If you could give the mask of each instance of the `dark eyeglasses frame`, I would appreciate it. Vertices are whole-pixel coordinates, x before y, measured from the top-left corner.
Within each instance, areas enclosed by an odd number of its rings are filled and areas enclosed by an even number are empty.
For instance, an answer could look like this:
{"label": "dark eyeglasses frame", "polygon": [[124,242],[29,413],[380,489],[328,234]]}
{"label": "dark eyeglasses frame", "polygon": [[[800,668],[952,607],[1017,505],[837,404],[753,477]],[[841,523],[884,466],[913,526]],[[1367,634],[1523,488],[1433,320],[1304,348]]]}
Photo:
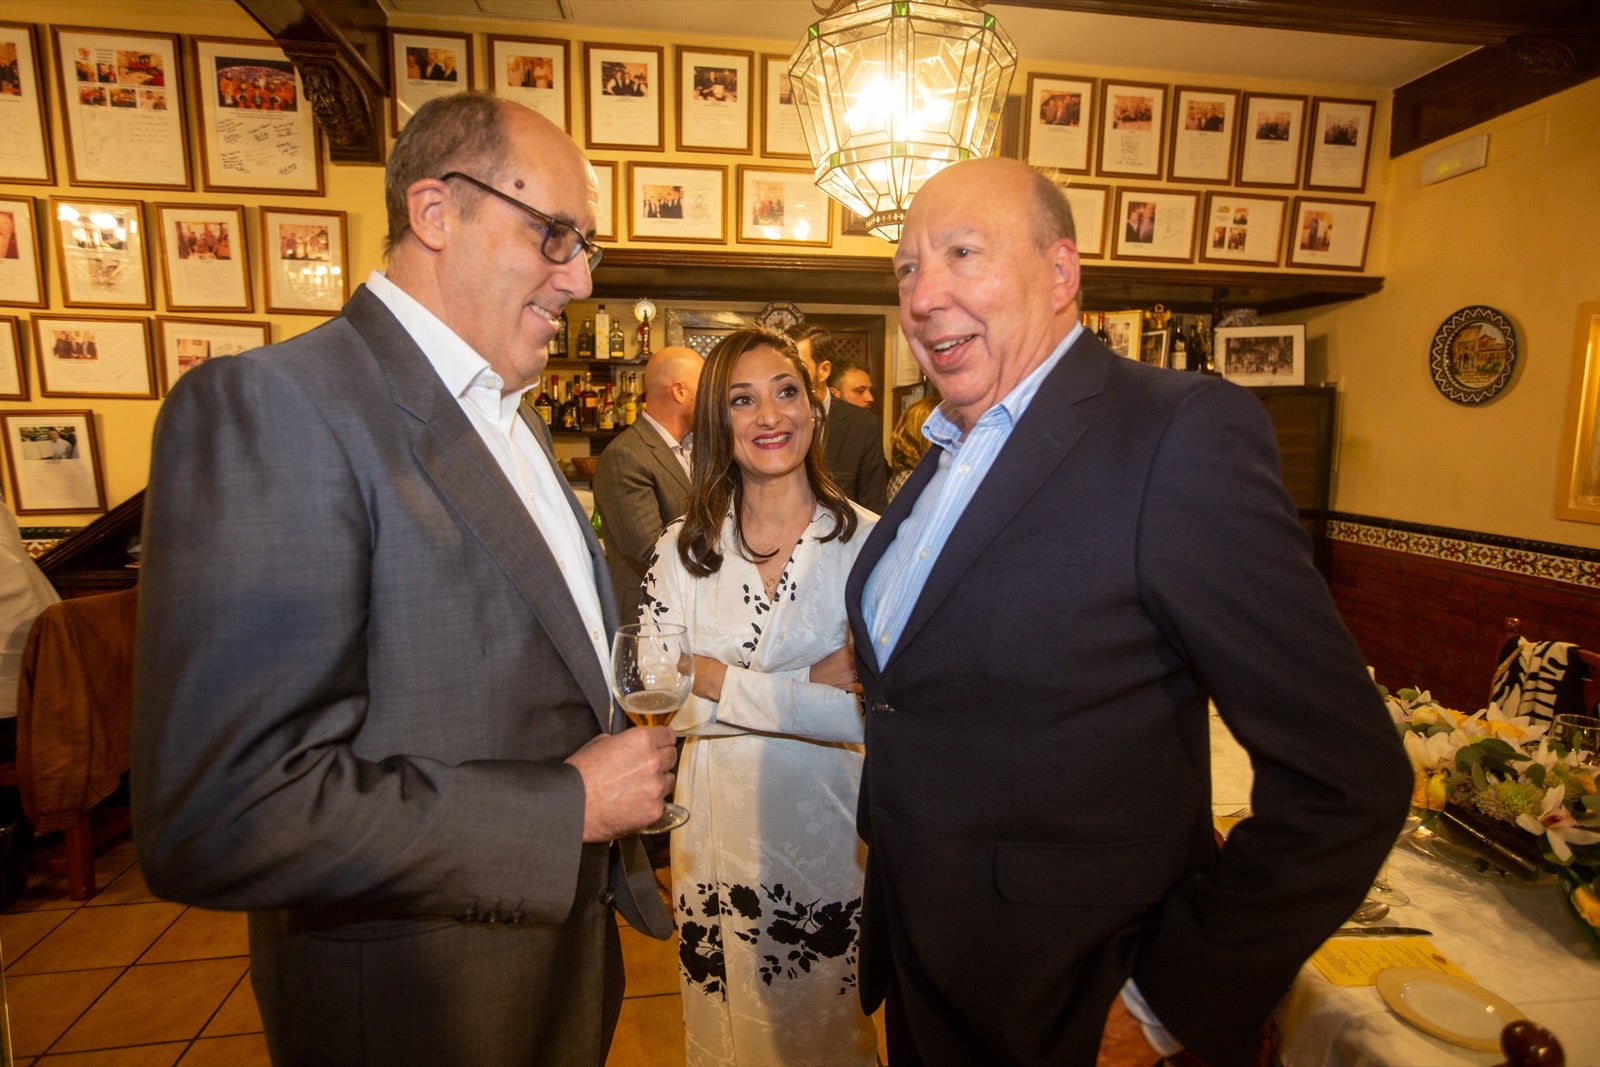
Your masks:
{"label": "dark eyeglasses frame", "polygon": [[[540,211],[482,181],[465,173],[453,171],[441,175],[438,180],[445,181],[460,179],[501,200],[539,221],[545,227],[545,235],[541,244],[541,254],[552,263],[562,265],[577,257],[580,252],[587,258],[588,269],[592,272],[599,266],[604,254],[602,247],[586,238],[573,226]],[[551,254],[550,245],[561,232],[568,232],[576,242],[570,254],[563,259]]]}

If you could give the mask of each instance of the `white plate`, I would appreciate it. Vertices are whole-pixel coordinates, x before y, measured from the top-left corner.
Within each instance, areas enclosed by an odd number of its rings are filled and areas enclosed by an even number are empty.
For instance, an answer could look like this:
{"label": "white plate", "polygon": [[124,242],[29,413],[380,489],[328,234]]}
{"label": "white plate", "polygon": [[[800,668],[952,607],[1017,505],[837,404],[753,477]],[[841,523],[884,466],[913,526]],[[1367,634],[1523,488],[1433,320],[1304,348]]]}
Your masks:
{"label": "white plate", "polygon": [[1471,1049],[1493,1052],[1500,1051],[1499,1036],[1506,1024],[1526,1017],[1514,1005],[1475,983],[1450,975],[1420,968],[1392,968],[1379,973],[1375,980],[1376,989],[1388,1005],[1403,1019],[1435,1037]]}

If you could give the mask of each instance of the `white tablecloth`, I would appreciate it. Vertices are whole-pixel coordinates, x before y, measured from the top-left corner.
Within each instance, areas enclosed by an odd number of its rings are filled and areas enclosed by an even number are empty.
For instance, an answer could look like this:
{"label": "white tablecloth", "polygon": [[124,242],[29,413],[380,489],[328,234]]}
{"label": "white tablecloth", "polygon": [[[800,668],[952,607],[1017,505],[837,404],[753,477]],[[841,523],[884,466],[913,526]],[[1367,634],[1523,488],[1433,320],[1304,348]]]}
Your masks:
{"label": "white tablecloth", "polygon": [[[1393,908],[1382,923],[1430,929],[1432,943],[1476,982],[1500,995],[1561,1039],[1569,1067],[1600,1067],[1600,963],[1564,907],[1555,886],[1534,887],[1497,877],[1486,877],[1400,846],[1391,855],[1387,872],[1392,883],[1411,898],[1410,904]],[[1504,1061],[1500,1053],[1479,1053],[1438,1040],[1409,1025],[1390,1010],[1373,987],[1335,987],[1307,963],[1276,1013],[1278,1058],[1285,1067],[1433,1067],[1437,1065],[1492,1065]],[[1214,812],[1227,815],[1249,803],[1250,772],[1247,757],[1213,712],[1211,724]]]}

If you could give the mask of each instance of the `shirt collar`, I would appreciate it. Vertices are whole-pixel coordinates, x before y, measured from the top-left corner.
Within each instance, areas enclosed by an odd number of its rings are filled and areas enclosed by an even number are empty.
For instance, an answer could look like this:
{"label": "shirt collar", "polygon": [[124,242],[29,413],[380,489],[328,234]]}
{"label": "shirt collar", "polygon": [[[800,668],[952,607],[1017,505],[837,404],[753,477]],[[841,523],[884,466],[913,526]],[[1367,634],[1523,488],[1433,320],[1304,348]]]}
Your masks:
{"label": "shirt collar", "polygon": [[646,411],[641,411],[640,415],[671,447],[688,449],[692,440],[692,433],[685,434],[683,438],[676,438],[657,420]]}
{"label": "shirt collar", "polygon": [[[1013,427],[1021,418],[1045,379],[1060,361],[1082,331],[1082,325],[1078,322],[1056,347],[1048,358],[1020,381],[1007,395],[980,415],[973,427],[1003,423]],[[958,451],[963,441],[963,431],[945,412],[942,404],[932,412],[922,428],[923,435],[934,445],[951,452]]]}
{"label": "shirt collar", "polygon": [[[498,392],[504,388],[504,382],[483,357],[441,320],[412,296],[387,278],[383,271],[373,270],[367,280],[368,289],[383,302],[417,343],[451,394],[458,398],[467,397],[474,386],[490,386]],[[505,396],[514,405],[533,383]]]}

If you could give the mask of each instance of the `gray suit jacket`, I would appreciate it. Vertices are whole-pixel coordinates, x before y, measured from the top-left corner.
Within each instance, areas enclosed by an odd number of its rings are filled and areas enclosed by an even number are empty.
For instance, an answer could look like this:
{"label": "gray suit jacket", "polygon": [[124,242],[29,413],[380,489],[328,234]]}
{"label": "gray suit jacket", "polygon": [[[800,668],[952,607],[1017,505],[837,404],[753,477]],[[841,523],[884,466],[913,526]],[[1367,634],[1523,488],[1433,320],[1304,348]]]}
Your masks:
{"label": "gray suit jacket", "polygon": [[[664,938],[671,927],[636,837],[612,847],[582,845],[583,783],[564,758],[610,725],[608,683],[552,555],[513,489],[414,341],[375,296],[361,288],[336,320],[294,340],[206,365],[171,391],[157,424],[145,516],[132,749],[133,805],[140,864],[159,895],[211,907],[250,910],[257,993],[277,1063],[374,1054],[374,1031],[393,1024],[402,1061],[597,1063],[622,984],[608,960],[616,938],[610,898],[635,927]],[[608,628],[615,624],[600,551],[568,494],[588,538]],[[395,978],[426,994],[418,1006],[393,1003]],[[494,1004],[508,997],[523,1020],[504,1025]],[[543,1015],[572,1012],[567,1032]],[[482,982],[512,986],[485,998]]]}
{"label": "gray suit jacket", "polygon": [[835,398],[829,406],[824,447],[829,473],[848,497],[874,513],[881,514],[887,509],[888,466],[883,453],[881,424],[874,413]]}
{"label": "gray suit jacket", "polygon": [[602,514],[601,535],[605,545],[607,562],[622,622],[637,622],[641,588],[647,569],[646,559],[666,525],[685,513],[690,493],[690,480],[661,434],[641,418],[622,432],[606,447],[598,462],[593,485],[597,510]]}

